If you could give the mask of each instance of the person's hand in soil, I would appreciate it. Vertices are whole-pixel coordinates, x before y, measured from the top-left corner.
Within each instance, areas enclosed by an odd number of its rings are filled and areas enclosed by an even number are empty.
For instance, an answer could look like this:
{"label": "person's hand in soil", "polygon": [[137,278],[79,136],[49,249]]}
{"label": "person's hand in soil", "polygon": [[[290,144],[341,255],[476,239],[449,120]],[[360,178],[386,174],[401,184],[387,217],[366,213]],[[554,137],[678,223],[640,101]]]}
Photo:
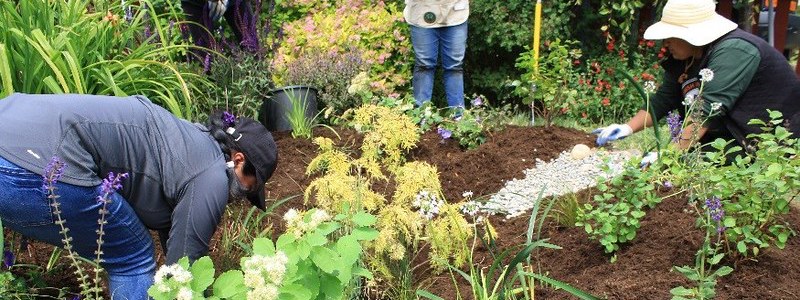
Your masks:
{"label": "person's hand in soil", "polygon": [[598,146],[603,146],[608,142],[624,138],[631,134],[633,130],[630,125],[624,124],[612,124],[608,126],[596,129],[591,133],[598,135],[596,142]]}

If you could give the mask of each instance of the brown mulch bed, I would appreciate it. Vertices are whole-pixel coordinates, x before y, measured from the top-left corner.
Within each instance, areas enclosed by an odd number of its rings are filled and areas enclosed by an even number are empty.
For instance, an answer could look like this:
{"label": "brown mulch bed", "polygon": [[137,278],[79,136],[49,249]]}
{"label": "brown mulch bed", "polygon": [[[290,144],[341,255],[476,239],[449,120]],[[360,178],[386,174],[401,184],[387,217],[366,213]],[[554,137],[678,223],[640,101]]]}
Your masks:
{"label": "brown mulch bed", "polygon": [[[694,227],[694,215],[684,212],[686,198],[679,195],[667,199],[646,214],[635,240],[624,246],[618,253],[616,262],[611,263],[598,242],[589,240],[583,228],[562,226],[548,221],[540,236],[563,248],[559,250],[541,249],[532,259],[549,277],[568,283],[593,295],[610,299],[669,299],[671,288],[688,283],[682,275],[671,270],[674,265],[693,265],[695,253],[702,243],[702,233]],[[474,150],[464,151],[453,141],[442,142],[436,133],[430,132],[422,136],[418,147],[409,153],[409,160],[427,161],[438,168],[445,195],[448,199],[458,200],[464,191],[473,191],[476,196],[489,195],[499,190],[507,180],[524,176],[523,170],[533,167],[537,158],[547,161],[579,143],[593,145],[593,137],[584,132],[558,127],[510,127],[489,135],[487,143]],[[718,299],[800,299],[800,261],[796,258],[800,250],[800,239],[791,237],[785,249],[769,248],[756,261],[750,260],[734,264],[735,272],[719,280],[717,287]],[[294,139],[287,132],[274,133],[279,150],[279,166],[267,186],[269,199],[279,199],[294,195],[300,195],[277,208],[268,223],[276,234],[281,232],[280,216],[288,209],[303,207],[302,192],[314,178],[305,175],[305,167],[317,154],[317,147],[308,140]],[[498,231],[497,245],[501,248],[518,247],[525,242],[529,215],[507,220],[501,217],[492,217],[492,223]],[[449,274],[433,275],[424,271],[416,278],[430,291],[447,300],[456,299],[456,291]],[[317,129],[314,134],[333,138],[339,145],[356,150],[362,136],[351,130],[337,128],[340,140],[326,129]],[[539,299],[572,299],[567,293],[539,287],[535,296]],[[474,253],[476,263],[485,267],[492,262],[486,247],[477,247]],[[46,263],[49,252],[42,249],[42,255],[20,257],[26,262],[41,265]],[[220,257],[227,249],[222,249],[218,230],[212,245],[212,257]],[[469,287],[464,279],[458,279],[458,288],[465,299],[472,299]],[[787,221],[794,228],[800,228],[800,218],[794,206]],[[54,286],[61,280],[70,276],[53,276],[45,278]],[[242,203],[232,203],[231,211],[250,209]],[[390,183],[376,187],[381,191],[390,192],[393,188]],[[589,199],[592,191],[585,191],[577,196],[582,199]],[[220,226],[228,226],[232,221],[229,216]]]}

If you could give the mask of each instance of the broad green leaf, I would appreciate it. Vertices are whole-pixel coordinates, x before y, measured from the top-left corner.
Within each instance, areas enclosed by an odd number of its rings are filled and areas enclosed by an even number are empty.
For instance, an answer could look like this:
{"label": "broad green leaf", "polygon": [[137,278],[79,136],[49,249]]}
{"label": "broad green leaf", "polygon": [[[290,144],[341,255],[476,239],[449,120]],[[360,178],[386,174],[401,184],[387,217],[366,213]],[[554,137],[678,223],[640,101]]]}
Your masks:
{"label": "broad green leaf", "polygon": [[737,250],[741,253],[746,254],[747,249],[746,245],[744,241],[739,241],[737,244]]}
{"label": "broad green leaf", "polygon": [[337,242],[335,246],[337,252],[341,255],[345,265],[351,265],[358,261],[361,255],[362,251],[361,245],[358,242],[352,235],[341,237]]}
{"label": "broad green leaf", "polygon": [[254,254],[265,256],[272,256],[275,252],[275,246],[271,240],[267,238],[258,238],[253,241],[253,250]]}
{"label": "broad green leaf", "polygon": [[354,231],[350,234],[358,240],[370,241],[375,239],[379,235],[378,231],[372,228],[366,227],[359,227],[352,230]]}
{"label": "broad green leaf", "polygon": [[337,277],[327,274],[321,274],[320,287],[320,294],[326,295],[325,299],[342,299],[343,291],[343,285]]}
{"label": "broad green leaf", "polygon": [[324,245],[328,242],[327,238],[323,235],[315,231],[315,232],[308,233],[304,235],[303,240],[313,247],[314,246],[320,246]]}
{"label": "broad green leaf", "polygon": [[220,275],[213,284],[213,289],[214,295],[221,298],[230,299],[238,295],[239,296],[244,297],[247,289],[244,285],[243,274],[240,270],[230,270]]}
{"label": "broad green leaf", "polygon": [[295,242],[296,238],[293,233],[283,233],[278,239],[276,243],[276,248],[278,249],[285,250],[289,250],[285,247]]}
{"label": "broad green leaf", "polygon": [[311,258],[315,265],[321,269],[324,272],[331,274],[336,270],[337,266],[337,262],[341,260],[341,257],[334,251],[325,247],[320,247],[319,246],[311,248]]}
{"label": "broad green leaf", "polygon": [[725,217],[724,221],[723,222],[724,226],[728,228],[732,228],[736,226],[736,219],[732,217]]}
{"label": "broad green leaf", "polygon": [[323,223],[318,226],[316,231],[321,234],[326,236],[340,228],[342,228],[340,224],[336,222],[327,222]]}
{"label": "broad green leaf", "polygon": [[178,260],[177,264],[187,270],[188,270],[190,265],[189,258],[187,257],[183,257]]}
{"label": "broad green leaf", "polygon": [[314,299],[316,296],[316,292],[312,292],[305,284],[300,284],[294,283],[296,284],[291,284],[281,287],[281,291],[279,299],[295,299],[299,300],[310,299]]}
{"label": "broad green leaf", "polygon": [[214,281],[214,275],[215,271],[213,263],[210,257],[204,256],[197,260],[191,265],[190,269],[193,279],[192,277],[191,287],[193,291],[201,293],[207,289]]}
{"label": "broad green leaf", "polygon": [[353,216],[352,220],[355,225],[360,226],[370,226],[376,223],[376,217],[368,213],[364,212],[358,212]]}

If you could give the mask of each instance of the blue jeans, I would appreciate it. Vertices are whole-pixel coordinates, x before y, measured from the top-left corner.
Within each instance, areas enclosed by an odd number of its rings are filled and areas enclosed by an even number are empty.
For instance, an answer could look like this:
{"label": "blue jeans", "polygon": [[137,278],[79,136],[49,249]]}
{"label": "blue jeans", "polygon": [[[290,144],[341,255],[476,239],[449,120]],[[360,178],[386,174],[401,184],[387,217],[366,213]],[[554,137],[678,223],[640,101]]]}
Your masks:
{"label": "blue jeans", "polygon": [[[114,193],[108,206],[107,222],[104,226],[102,266],[108,274],[109,288],[113,299],[147,299],[147,289],[152,285],[155,268],[153,241],[148,232],[126,200],[117,193]],[[27,237],[63,248],[60,226],[54,223],[56,217],[52,212],[52,207],[43,187],[43,178],[0,157],[0,215],[3,225]],[[55,185],[62,217],[68,230],[73,250],[83,257],[91,260],[95,258],[94,252],[97,248],[97,234],[100,204],[96,199],[101,193],[100,187],[83,187],[59,182]]]}
{"label": "blue jeans", "polygon": [[447,102],[449,107],[464,107],[463,61],[466,49],[467,29],[467,21],[459,25],[437,28],[424,28],[411,25],[411,37],[413,48],[415,52],[415,65],[413,73],[413,94],[418,106],[431,99],[436,66],[438,65],[438,59],[440,55],[444,72],[443,78]]}

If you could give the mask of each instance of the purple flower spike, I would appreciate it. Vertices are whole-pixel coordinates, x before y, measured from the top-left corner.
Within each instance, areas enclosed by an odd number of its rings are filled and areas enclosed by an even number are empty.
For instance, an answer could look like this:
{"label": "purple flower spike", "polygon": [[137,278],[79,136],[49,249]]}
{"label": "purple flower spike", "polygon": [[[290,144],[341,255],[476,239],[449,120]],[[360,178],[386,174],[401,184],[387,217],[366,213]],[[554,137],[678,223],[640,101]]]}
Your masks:
{"label": "purple flower spike", "polygon": [[234,115],[227,111],[224,111],[223,114],[223,122],[226,127],[231,127],[235,125],[236,119],[235,115]]}
{"label": "purple flower spike", "polygon": [[15,257],[13,253],[9,250],[4,250],[3,253],[3,266],[8,269],[9,268],[14,265]]}
{"label": "purple flower spike", "polygon": [[449,139],[452,135],[452,131],[441,127],[437,129],[437,133],[441,136],[442,139]]}
{"label": "purple flower spike", "polygon": [[45,168],[43,177],[44,181],[43,189],[48,190],[48,188],[54,186],[58,181],[63,174],[64,169],[67,165],[56,156],[53,156],[48,164]]}
{"label": "purple flower spike", "polygon": [[101,195],[97,197],[97,201],[102,203],[108,200],[109,196],[117,191],[123,187],[121,181],[129,177],[128,173],[115,174],[114,172],[109,172],[106,178],[102,180],[101,189]]}
{"label": "purple flower spike", "polygon": [[672,142],[677,142],[680,137],[682,129],[682,123],[680,114],[671,111],[668,115],[666,119],[670,131],[670,135],[672,139]]}

